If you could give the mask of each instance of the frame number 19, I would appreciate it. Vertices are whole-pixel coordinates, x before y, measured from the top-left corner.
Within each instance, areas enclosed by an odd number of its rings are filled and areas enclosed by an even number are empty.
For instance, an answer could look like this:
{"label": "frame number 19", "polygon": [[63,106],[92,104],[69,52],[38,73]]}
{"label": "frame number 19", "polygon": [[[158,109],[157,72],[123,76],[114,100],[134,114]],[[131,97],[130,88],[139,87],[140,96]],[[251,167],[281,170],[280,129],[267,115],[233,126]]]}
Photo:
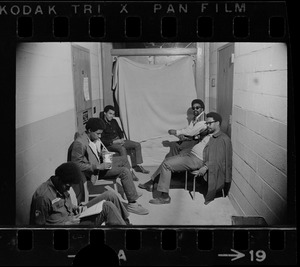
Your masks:
{"label": "frame number 19", "polygon": [[253,250],[251,250],[249,251],[250,255],[251,258],[249,259],[252,261],[262,262],[266,259],[266,255],[265,251],[261,250],[257,250],[255,253]]}

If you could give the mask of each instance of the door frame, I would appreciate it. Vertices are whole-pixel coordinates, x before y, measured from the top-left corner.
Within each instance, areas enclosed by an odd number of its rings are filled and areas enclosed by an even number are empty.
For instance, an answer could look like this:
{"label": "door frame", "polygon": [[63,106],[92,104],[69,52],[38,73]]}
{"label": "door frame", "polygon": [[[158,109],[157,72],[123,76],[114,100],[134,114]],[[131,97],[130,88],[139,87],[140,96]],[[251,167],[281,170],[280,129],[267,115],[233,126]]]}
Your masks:
{"label": "door frame", "polygon": [[[72,73],[73,91],[74,111],[75,117],[75,127],[76,131],[78,131],[79,123],[78,124],[77,112],[76,99],[75,94],[75,90],[74,85],[75,87],[74,67],[74,63],[73,52],[74,48],[77,48],[88,53],[89,55],[89,65],[91,64],[90,59],[90,50],[87,48],[71,42],[71,55],[72,69]],[[92,102],[92,94],[91,81],[91,77],[88,78],[90,78],[89,94]],[[91,66],[89,66],[89,71],[90,77],[91,75]],[[93,102],[92,105],[91,110],[93,107]]]}
{"label": "door frame", "polygon": [[[235,43],[233,42],[229,42],[226,44],[222,45],[222,46],[217,48],[217,73],[216,96],[216,109],[218,113],[218,88],[219,78],[220,56],[220,51],[228,47],[233,46],[233,54],[235,54]],[[234,70],[233,68],[232,81],[232,94],[231,111],[231,118],[229,118],[230,124],[230,128],[231,128],[232,122],[233,104],[233,92],[234,74]],[[229,136],[231,139],[231,131],[232,129],[230,129],[230,136]],[[234,63],[235,62],[231,63],[234,64]],[[234,66],[233,67],[234,69]]]}

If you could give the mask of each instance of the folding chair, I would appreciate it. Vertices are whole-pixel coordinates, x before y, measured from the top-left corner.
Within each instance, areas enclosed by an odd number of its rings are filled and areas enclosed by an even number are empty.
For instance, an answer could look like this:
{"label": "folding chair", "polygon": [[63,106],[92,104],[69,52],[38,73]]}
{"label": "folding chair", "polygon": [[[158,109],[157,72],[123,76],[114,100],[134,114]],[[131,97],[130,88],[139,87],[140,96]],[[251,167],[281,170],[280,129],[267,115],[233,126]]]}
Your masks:
{"label": "folding chair", "polygon": [[[195,170],[190,173],[193,175],[193,191],[192,198],[194,201],[196,196],[195,193],[195,185],[196,179],[197,177],[201,177],[202,176],[197,176],[198,170]],[[187,185],[188,175],[188,171],[186,171],[185,174],[185,190],[187,190]],[[207,172],[206,172],[203,177],[203,178],[207,183],[208,177],[208,176]],[[222,191],[222,196],[225,197],[224,190],[223,188]]]}
{"label": "folding chair", "polygon": [[[190,173],[193,175],[193,190],[192,199],[195,200],[195,184],[197,176],[198,170],[195,170]],[[185,173],[185,190],[187,190],[188,174],[189,174],[187,170]],[[205,175],[207,175],[206,173]]]}

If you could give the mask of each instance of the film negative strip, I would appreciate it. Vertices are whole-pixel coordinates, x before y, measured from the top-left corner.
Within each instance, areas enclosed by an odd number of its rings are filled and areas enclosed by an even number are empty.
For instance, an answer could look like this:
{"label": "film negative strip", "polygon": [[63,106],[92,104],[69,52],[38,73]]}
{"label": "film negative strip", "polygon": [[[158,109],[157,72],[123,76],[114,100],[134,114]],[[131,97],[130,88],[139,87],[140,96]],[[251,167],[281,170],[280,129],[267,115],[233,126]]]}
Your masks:
{"label": "film negative strip", "polygon": [[[211,3],[199,1],[188,1],[169,3],[148,1],[142,2],[111,1],[105,2],[98,1],[68,2],[39,1],[40,3],[16,1],[7,2],[3,1],[1,7],[1,28],[2,38],[17,41],[102,41],[114,42],[119,41],[170,41],[186,40],[209,41],[275,41],[287,41],[289,37],[287,30],[287,8],[284,2],[280,2],[272,4],[266,1],[259,4],[252,2],[217,2]],[[4,27],[9,23],[11,27]]]}
{"label": "film negative strip", "polygon": [[1,250],[5,256],[1,258],[1,265],[26,265],[30,263],[34,265],[73,265],[77,266],[92,263],[99,260],[99,256],[101,252],[101,261],[117,265],[142,265],[150,266],[156,263],[163,265],[197,266],[208,265],[227,265],[231,264],[246,265],[258,264],[269,265],[294,265],[296,261],[296,236],[294,230],[287,228],[275,229],[250,228],[246,229],[235,228],[163,227],[158,227],[154,229],[137,228],[127,229],[1,229]]}
{"label": "film negative strip", "polygon": [[[288,133],[285,149],[287,163],[285,169],[280,171],[287,181],[279,186],[278,192],[286,191],[284,197],[280,196],[275,199],[266,199],[271,195],[266,194],[263,200],[267,205],[254,210],[245,202],[240,204],[237,200],[239,196],[248,194],[248,187],[231,199],[244,216],[232,217],[232,225],[218,226],[212,224],[204,225],[147,225],[139,224],[120,227],[103,226],[99,227],[33,227],[18,221],[24,207],[22,203],[24,197],[19,195],[22,187],[30,192],[37,186],[20,183],[20,161],[25,159],[18,157],[18,139],[16,148],[9,157],[5,152],[2,161],[5,166],[10,166],[5,174],[4,181],[0,191],[1,203],[12,203],[3,207],[0,223],[0,266],[11,265],[79,265],[92,263],[118,265],[176,265],[191,266],[214,265],[297,265],[297,246],[295,172],[296,174],[294,123],[294,85],[293,74],[290,70],[287,75],[288,118],[286,122]],[[185,43],[185,47],[193,43],[225,43],[286,44],[287,67],[292,71],[291,31],[296,27],[289,22],[293,21],[288,12],[292,7],[284,2],[212,1],[18,1],[0,1],[0,33],[1,81],[5,90],[1,103],[4,125],[11,125],[11,121],[22,124],[16,112],[17,107],[22,105],[22,99],[16,102],[15,90],[17,82],[16,73],[18,66],[16,52],[20,44],[29,43],[113,43],[124,44],[119,48],[163,48],[163,44],[173,48],[172,44]],[[266,214],[276,222],[270,224],[259,216],[247,216],[247,208],[250,213]],[[209,78],[210,87],[215,88],[215,76]],[[8,132],[16,132],[15,123],[7,128]],[[199,69],[204,75],[199,77],[205,79],[204,67]],[[277,208],[271,209],[272,201],[276,202]],[[278,140],[273,139],[271,143],[282,144]],[[241,185],[237,183],[231,190],[235,190]],[[261,201],[259,197],[247,202]],[[246,212],[240,208],[244,203]],[[264,180],[273,184],[270,178]],[[8,111],[14,115],[8,117]],[[273,160],[280,161],[281,156]],[[276,71],[272,67],[269,72]],[[264,193],[258,192],[255,196]]]}

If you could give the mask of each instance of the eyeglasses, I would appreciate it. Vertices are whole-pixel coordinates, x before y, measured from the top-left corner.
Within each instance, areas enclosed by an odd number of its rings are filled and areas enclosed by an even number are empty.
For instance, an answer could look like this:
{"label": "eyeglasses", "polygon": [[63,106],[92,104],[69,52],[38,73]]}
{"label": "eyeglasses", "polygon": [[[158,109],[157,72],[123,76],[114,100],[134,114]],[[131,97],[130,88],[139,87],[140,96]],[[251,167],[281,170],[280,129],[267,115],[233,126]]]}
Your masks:
{"label": "eyeglasses", "polygon": [[217,121],[212,121],[204,123],[207,125],[211,125],[213,123]]}
{"label": "eyeglasses", "polygon": [[197,109],[198,110],[202,107],[200,106],[199,106],[192,107],[192,111],[193,110]]}

